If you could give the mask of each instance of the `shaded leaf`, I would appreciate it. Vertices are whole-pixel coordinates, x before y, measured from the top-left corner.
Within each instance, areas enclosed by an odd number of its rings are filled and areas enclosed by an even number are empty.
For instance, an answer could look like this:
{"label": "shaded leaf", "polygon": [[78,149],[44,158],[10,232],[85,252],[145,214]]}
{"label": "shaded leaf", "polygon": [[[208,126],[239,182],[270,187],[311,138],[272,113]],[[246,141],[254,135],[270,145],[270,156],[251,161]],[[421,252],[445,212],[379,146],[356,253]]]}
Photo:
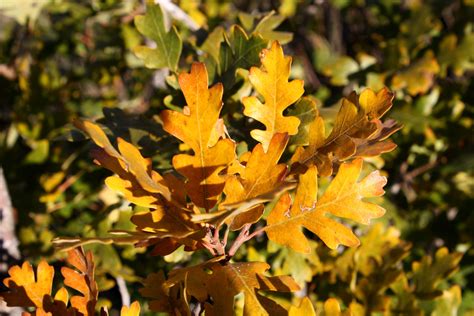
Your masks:
{"label": "shaded leaf", "polygon": [[188,268],[173,270],[165,284],[169,288],[184,285],[187,294],[201,302],[207,301],[210,296],[212,303],[210,303],[213,313],[217,315],[231,315],[234,310],[234,297],[238,294],[243,293],[244,297],[244,315],[268,315],[266,308],[275,308],[273,304],[270,304],[258,294],[258,291],[294,292],[300,288],[290,277],[284,276],[268,277],[263,275],[269,268],[268,264],[260,262],[234,263],[222,264],[219,262],[209,262],[198,266]]}
{"label": "shaded leaf", "polygon": [[34,306],[42,309],[44,297],[51,295],[53,278],[54,276],[54,268],[48,264],[45,260],[42,260],[38,266],[36,274],[36,278],[33,268],[30,263],[25,261],[21,266],[13,266],[8,271],[9,277],[3,280],[4,285],[9,288],[9,292],[1,293],[1,295],[5,300],[9,306],[20,306],[27,307]]}

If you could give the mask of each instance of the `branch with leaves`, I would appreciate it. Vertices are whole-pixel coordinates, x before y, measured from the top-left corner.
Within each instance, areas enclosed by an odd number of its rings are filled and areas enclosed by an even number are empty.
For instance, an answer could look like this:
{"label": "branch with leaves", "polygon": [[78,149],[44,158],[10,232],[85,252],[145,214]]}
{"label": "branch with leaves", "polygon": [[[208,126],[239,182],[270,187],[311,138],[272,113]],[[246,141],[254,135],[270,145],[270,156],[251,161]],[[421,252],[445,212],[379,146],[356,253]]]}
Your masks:
{"label": "branch with leaves", "polygon": [[[386,179],[376,170],[359,181],[363,162],[361,157],[378,155],[396,148],[387,138],[401,127],[391,120],[382,123],[381,118],[391,107],[393,95],[385,89],[377,93],[365,89],[361,95],[352,94],[344,100],[328,137],[325,132],[325,124],[314,103],[306,101],[304,106],[314,109],[313,121],[303,123],[309,127],[290,161],[282,161],[283,154],[287,153],[290,137],[299,137],[299,126],[303,124],[297,116],[285,115],[284,111],[298,101],[304,93],[302,80],[290,80],[291,58],[285,55],[279,43],[274,41],[269,49],[264,49],[260,55],[262,66],[250,68],[249,78],[257,94],[243,99],[244,116],[263,122],[264,130],[255,129],[250,134],[258,143],[252,150],[236,155],[236,140],[229,137],[224,121],[221,117],[223,87],[220,83],[210,87],[206,65],[194,62],[189,73],[181,73],[177,79],[187,105],[180,110],[165,110],[159,115],[164,130],[182,142],[182,152],[172,158],[173,170],[161,174],[152,169],[151,160],[143,157],[135,146],[121,138],[110,140],[102,128],[91,121],[77,121],[76,126],[85,132],[94,142],[96,146],[92,153],[96,163],[116,173],[104,181],[109,188],[120,193],[133,204],[150,209],[133,214],[131,220],[137,231],[112,231],[110,237],[85,239],[61,238],[54,241],[58,248],[69,249],[92,242],[115,243],[132,243],[139,247],[154,246],[153,254],[167,255],[184,244],[186,252],[207,249],[213,259],[197,266],[174,270],[155,292],[147,288],[155,285],[155,279],[164,276],[151,276],[144,289],[147,296],[159,301],[152,309],[156,311],[189,310],[193,304],[200,304],[205,312],[221,314],[230,313],[233,308],[233,296],[244,292],[245,301],[244,312],[263,314],[285,309],[259,292],[266,291],[295,291],[300,288],[288,277],[265,278],[264,273],[269,267],[265,262],[243,263],[233,262],[233,257],[244,243],[265,233],[270,240],[302,252],[311,251],[303,229],[308,229],[334,250],[340,244],[351,247],[359,245],[358,237],[349,228],[333,218],[335,216],[366,224],[384,214],[384,209],[364,199],[382,195]],[[335,175],[324,193],[319,197],[318,178]],[[266,225],[261,225],[265,210],[271,202],[276,202],[266,218]],[[227,281],[231,283],[228,294],[215,290]]]}

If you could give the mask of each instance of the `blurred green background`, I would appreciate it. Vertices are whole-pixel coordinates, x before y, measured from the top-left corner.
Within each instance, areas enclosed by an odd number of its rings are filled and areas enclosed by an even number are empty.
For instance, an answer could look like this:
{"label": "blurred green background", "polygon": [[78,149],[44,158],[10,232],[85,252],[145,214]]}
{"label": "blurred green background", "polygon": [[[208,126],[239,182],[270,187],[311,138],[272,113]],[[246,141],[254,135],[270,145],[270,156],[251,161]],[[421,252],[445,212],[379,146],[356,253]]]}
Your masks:
{"label": "blurred green background", "polygon": [[[224,110],[231,134],[244,135],[250,129],[231,115],[240,107],[239,96],[248,85],[243,72],[235,70],[259,64],[258,51],[274,39],[283,42],[286,54],[293,56],[293,77],[305,79],[305,93],[314,97],[324,117],[335,116],[341,97],[367,86],[377,91],[386,85],[396,93],[393,109],[388,115],[405,125],[393,138],[399,147],[393,152],[369,161],[372,167],[381,168],[390,180],[383,203],[388,212],[381,225],[413,246],[393,266],[406,273],[409,282],[417,282],[411,263],[434,254],[441,246],[464,254],[455,274],[436,285],[442,292],[457,283],[462,291],[462,304],[452,294],[450,304],[466,315],[474,310],[474,146],[473,118],[474,106],[474,0],[443,1],[401,0],[231,1],[203,0],[159,1],[170,23],[175,25],[183,41],[183,49],[176,69],[149,69],[132,51],[138,44],[151,44],[134,26],[134,16],[145,13],[145,2],[132,0],[56,0],[1,0],[0,5],[0,160],[13,204],[22,259],[37,262],[41,256],[53,262],[65,255],[55,252],[50,241],[57,236],[105,236],[110,229],[132,229],[129,206],[102,184],[108,172],[95,166],[88,155],[90,144],[70,125],[74,118],[100,119],[115,135],[121,135],[142,147],[144,155],[153,157],[156,168],[167,169],[177,143],[164,135],[154,117],[164,108],[181,104],[174,74],[188,69],[193,60],[205,61],[210,70],[212,82],[223,81],[226,88]],[[99,287],[106,291],[102,302],[114,308],[121,306],[119,283],[125,280],[132,299],[138,298],[139,281],[151,271],[169,270],[178,262],[199,262],[201,254],[190,256],[181,250],[165,258],[153,257],[130,246],[99,245],[91,247],[96,254]],[[275,272],[291,274],[303,283],[315,302],[336,295],[347,305],[354,300],[364,303],[364,298],[348,289],[343,277],[330,275],[334,255],[320,247],[313,257],[290,256],[272,244],[256,243],[246,248],[241,258],[268,260]],[[232,46],[234,24],[240,25],[258,48],[225,69],[216,53],[224,45],[218,35],[225,31]],[[379,290],[403,303],[395,281]],[[434,313],[440,306],[422,301],[415,307],[426,313]],[[388,255],[374,246],[374,255]]]}

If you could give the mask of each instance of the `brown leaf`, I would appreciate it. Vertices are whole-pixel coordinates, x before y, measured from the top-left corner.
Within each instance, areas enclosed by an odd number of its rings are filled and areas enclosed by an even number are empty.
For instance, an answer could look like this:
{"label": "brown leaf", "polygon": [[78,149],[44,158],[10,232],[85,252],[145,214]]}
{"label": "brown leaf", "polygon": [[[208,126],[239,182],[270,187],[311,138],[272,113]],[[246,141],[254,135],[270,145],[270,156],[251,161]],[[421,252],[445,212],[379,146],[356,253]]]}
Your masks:
{"label": "brown leaf", "polygon": [[[374,151],[379,150],[383,152],[395,149],[391,143],[378,144],[387,137],[378,138],[379,127],[380,123],[379,118],[387,112],[392,105],[393,94],[386,89],[383,89],[376,94],[371,89],[366,89],[358,97],[354,92],[347,98],[343,98],[341,107],[337,115],[330,134],[326,138],[325,125],[324,120],[318,115],[309,127],[309,145],[306,147],[298,147],[291,160],[294,165],[294,170],[305,170],[296,166],[301,165],[308,167],[312,165],[317,165],[320,176],[330,176],[333,172],[333,163],[343,161],[355,156],[357,154],[358,146],[371,141],[370,146],[370,150]],[[362,148],[359,153],[359,157],[368,152],[367,148]]]}
{"label": "brown leaf", "polygon": [[210,302],[210,307],[215,315],[232,315],[234,311],[234,296],[243,292],[244,298],[244,315],[269,315],[267,308],[274,309],[276,304],[269,304],[268,300],[259,295],[257,291],[267,291],[290,292],[299,290],[298,286],[292,278],[288,276],[267,277],[263,274],[271,267],[267,264],[262,262],[230,263],[224,264],[220,262],[212,261],[200,265],[188,268],[174,270],[170,272],[169,279],[165,282],[165,286],[170,289],[181,286],[185,288],[186,294],[196,299],[200,302]]}

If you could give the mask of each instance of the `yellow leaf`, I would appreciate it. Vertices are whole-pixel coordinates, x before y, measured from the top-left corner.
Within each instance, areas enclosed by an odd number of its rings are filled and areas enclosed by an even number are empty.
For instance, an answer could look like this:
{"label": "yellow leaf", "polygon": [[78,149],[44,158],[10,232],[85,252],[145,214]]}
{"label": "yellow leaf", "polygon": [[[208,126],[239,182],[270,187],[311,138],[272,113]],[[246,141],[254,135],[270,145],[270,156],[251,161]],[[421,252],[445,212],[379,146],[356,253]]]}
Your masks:
{"label": "yellow leaf", "polygon": [[123,306],[121,310],[120,316],[139,316],[140,314],[140,305],[138,301],[134,301],[130,306],[130,307]]}
{"label": "yellow leaf", "polygon": [[430,89],[434,82],[435,76],[440,72],[440,67],[432,51],[427,51],[425,55],[420,59],[416,61],[407,68],[395,74],[392,79],[392,88],[397,90],[405,88],[410,95],[414,96],[418,94],[424,94]]}
{"label": "yellow leaf", "polygon": [[156,193],[160,193],[168,199],[170,198],[169,188],[159,183],[164,181],[162,177],[156,172],[151,169],[151,161],[144,158],[136,147],[121,138],[117,138],[118,146],[120,152],[127,163],[128,171],[132,173],[145,191]]}
{"label": "yellow leaf", "polygon": [[69,299],[69,295],[67,291],[64,287],[61,287],[56,293],[54,297],[55,302],[56,301],[60,301],[67,305]]}
{"label": "yellow leaf", "polygon": [[[287,134],[276,134],[272,139],[267,152],[265,153],[262,144],[256,145],[249,156],[245,165],[240,166],[239,171],[239,175],[232,175],[226,181],[224,191],[226,195],[226,200],[220,205],[225,206],[230,204],[234,204],[260,196],[265,193],[272,191],[284,182],[285,176],[287,172],[287,164],[277,164],[285,149],[288,142],[288,138]],[[263,212],[263,208],[261,204],[252,205],[246,210],[241,208],[241,212],[248,211],[249,214],[237,215],[232,226],[233,229],[239,229],[245,224],[258,220]],[[243,221],[243,216],[247,219]],[[252,217],[253,213],[257,216]]]}
{"label": "yellow leaf", "polygon": [[217,84],[208,89],[208,75],[204,63],[193,63],[190,73],[182,73],[179,77],[179,82],[187,103],[182,113],[165,109],[161,114],[164,129],[168,132],[182,141],[192,149],[194,155],[181,154],[173,157],[173,165],[177,171],[187,178],[185,185],[187,193],[196,206],[204,208],[208,211],[214,207],[224,187],[224,178],[218,174],[235,159],[235,143],[229,139],[221,139],[222,123],[219,119],[219,114],[222,107],[222,100],[223,88],[221,84]]}
{"label": "yellow leaf", "polygon": [[292,248],[297,251],[308,252],[310,248],[308,241],[301,230],[303,226],[318,236],[329,248],[334,249],[340,244],[352,247],[359,245],[359,241],[349,228],[325,215],[327,214],[350,219],[363,224],[368,224],[370,219],[382,216],[385,211],[382,207],[362,200],[363,198],[379,196],[384,193],[383,187],[386,183],[386,178],[379,175],[378,171],[373,172],[357,183],[362,167],[362,159],[357,159],[352,162],[341,165],[339,171],[319,201],[317,201],[317,170],[315,166],[310,167],[305,173],[301,175],[294,203],[292,204],[289,194],[284,194],[268,217],[266,231],[269,239]]}
{"label": "yellow leaf", "polygon": [[316,314],[310,299],[306,296],[301,302],[299,306],[300,307],[292,306],[291,306],[288,312],[288,316],[316,316]]}
{"label": "yellow leaf", "polygon": [[333,298],[329,298],[331,299],[327,299],[324,304],[324,315],[327,316],[340,316],[341,314],[341,310],[339,304],[337,300]]}
{"label": "yellow leaf", "polygon": [[157,194],[161,194],[165,199],[170,200],[170,191],[167,186],[165,180],[155,171],[151,170],[151,160],[144,158],[135,146],[120,138],[117,139],[119,152],[115,149],[102,129],[97,125],[88,121],[76,121],[74,124],[88,134],[91,138],[102,150],[95,150],[91,153],[99,164],[117,174],[123,180],[128,182],[119,181],[115,179],[109,180],[112,187],[128,197],[142,197],[136,201],[143,202],[143,196],[150,195],[144,200],[149,203],[155,198]]}
{"label": "yellow leaf", "polygon": [[297,117],[292,116],[288,117],[283,116],[283,111],[298,100],[304,92],[303,81],[299,80],[288,81],[289,79],[291,67],[291,57],[285,56],[282,48],[279,43],[274,41],[270,50],[264,49],[261,54],[262,68],[252,67],[250,70],[249,79],[257,92],[265,98],[265,103],[260,102],[258,98],[254,96],[245,97],[242,101],[245,107],[244,114],[264,124],[267,130],[252,130],[251,135],[254,139],[262,143],[264,150],[267,151],[271,140],[276,133],[287,133],[291,135],[297,134],[300,121]]}
{"label": "yellow leaf", "polygon": [[54,268],[48,264],[45,260],[42,260],[38,266],[35,281],[35,274],[30,262],[24,262],[21,267],[19,266],[14,266],[9,269],[8,272],[10,276],[3,281],[4,284],[10,291],[1,294],[9,306],[18,306],[27,307],[34,306],[42,309],[44,296],[51,295],[52,287],[52,283],[54,275]]}
{"label": "yellow leaf", "polygon": [[106,134],[98,125],[86,120],[74,120],[74,125],[88,134],[95,143],[98,146],[104,149],[107,153],[109,155],[118,159],[121,161],[122,159],[121,155],[117,151],[110,142]]}

